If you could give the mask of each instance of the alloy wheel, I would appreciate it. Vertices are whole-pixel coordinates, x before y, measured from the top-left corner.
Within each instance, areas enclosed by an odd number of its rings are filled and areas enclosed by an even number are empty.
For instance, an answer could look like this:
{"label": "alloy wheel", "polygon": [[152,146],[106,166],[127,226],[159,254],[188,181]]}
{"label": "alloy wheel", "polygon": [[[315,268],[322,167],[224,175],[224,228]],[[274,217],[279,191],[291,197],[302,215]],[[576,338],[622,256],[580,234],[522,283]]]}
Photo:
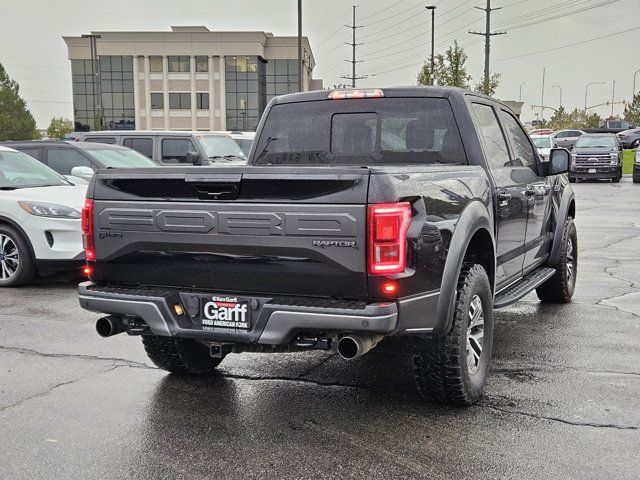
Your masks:
{"label": "alloy wheel", "polygon": [[575,266],[574,251],[574,247],[573,242],[571,238],[569,238],[567,243],[566,264],[566,277],[569,284],[573,281],[574,275]]}
{"label": "alloy wheel", "polygon": [[5,234],[0,234],[0,280],[9,280],[15,275],[18,269],[20,260],[19,256],[19,252],[16,244],[12,238]]}
{"label": "alloy wheel", "polygon": [[468,369],[470,374],[476,373],[479,367],[482,355],[484,332],[484,316],[482,302],[479,296],[475,295],[470,303],[469,312],[469,324],[467,334],[467,345],[466,345]]}

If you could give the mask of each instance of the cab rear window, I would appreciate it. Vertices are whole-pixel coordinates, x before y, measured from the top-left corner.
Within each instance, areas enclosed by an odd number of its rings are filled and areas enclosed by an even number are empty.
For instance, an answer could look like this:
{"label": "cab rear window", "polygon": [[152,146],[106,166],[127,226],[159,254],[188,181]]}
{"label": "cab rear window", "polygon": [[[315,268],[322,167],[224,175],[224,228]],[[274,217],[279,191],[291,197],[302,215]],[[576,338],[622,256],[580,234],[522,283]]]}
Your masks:
{"label": "cab rear window", "polygon": [[467,162],[460,135],[448,100],[439,98],[376,98],[367,99],[326,100],[276,105],[271,108],[265,121],[255,152],[253,164],[260,165],[356,165],[409,164],[466,164]]}

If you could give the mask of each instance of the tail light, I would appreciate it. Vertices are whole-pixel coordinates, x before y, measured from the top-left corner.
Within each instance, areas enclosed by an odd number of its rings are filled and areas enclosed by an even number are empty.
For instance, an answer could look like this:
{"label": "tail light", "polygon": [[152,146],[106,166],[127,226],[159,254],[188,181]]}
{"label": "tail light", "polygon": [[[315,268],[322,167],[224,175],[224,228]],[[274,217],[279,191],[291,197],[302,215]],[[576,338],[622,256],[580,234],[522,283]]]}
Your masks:
{"label": "tail light", "polygon": [[82,230],[83,244],[85,251],[86,261],[95,261],[96,256],[95,253],[94,219],[94,201],[91,199],[86,199],[82,211],[81,216]]}
{"label": "tail light", "polygon": [[368,209],[368,268],[369,274],[377,275],[394,274],[404,272],[406,264],[407,233],[411,217],[411,208],[408,202],[370,205]]}

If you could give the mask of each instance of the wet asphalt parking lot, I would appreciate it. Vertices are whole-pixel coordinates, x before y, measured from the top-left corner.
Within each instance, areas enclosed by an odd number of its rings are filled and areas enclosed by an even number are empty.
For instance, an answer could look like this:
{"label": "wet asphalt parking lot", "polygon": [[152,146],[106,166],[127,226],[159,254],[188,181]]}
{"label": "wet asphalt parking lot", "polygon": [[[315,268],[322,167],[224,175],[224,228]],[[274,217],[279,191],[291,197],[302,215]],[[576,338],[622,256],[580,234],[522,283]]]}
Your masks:
{"label": "wet asphalt parking lot", "polygon": [[97,315],[79,309],[73,284],[50,280],[33,287],[0,291],[0,479],[122,478],[183,479],[216,478],[565,478],[597,479],[640,478],[640,188],[626,176],[620,184],[584,183],[576,185],[579,244],[578,283],[573,303],[566,305],[541,305],[533,294],[510,308],[497,311],[493,365],[484,400],[469,409],[444,408],[423,403],[415,391],[407,357],[382,345],[361,359],[349,363],[325,352],[270,355],[258,354],[229,355],[221,365],[219,374],[209,378],[176,378],[151,366],[138,338],[123,335],[101,340],[93,330]]}

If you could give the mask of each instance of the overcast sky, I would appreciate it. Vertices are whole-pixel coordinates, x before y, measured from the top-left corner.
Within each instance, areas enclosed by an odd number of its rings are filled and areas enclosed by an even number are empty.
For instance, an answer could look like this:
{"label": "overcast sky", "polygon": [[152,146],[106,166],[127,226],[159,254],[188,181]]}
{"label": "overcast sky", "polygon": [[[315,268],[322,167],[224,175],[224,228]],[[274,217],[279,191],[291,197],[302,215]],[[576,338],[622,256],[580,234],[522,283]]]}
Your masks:
{"label": "overcast sky", "polygon": [[[535,118],[531,105],[540,105],[542,94],[542,71],[546,67],[545,106],[559,107],[559,84],[563,92],[563,105],[569,109],[584,105],[585,85],[590,82],[605,82],[589,88],[589,106],[611,100],[614,79],[616,101],[631,98],[634,72],[640,68],[640,0],[492,0],[492,7],[505,7],[492,13],[493,30],[506,30],[508,34],[493,37],[491,70],[503,74],[497,96],[505,100],[517,100],[523,81],[524,120]],[[170,25],[205,25],[211,29],[270,31],[277,35],[296,35],[296,0],[111,0],[104,2],[81,0],[0,0],[0,61],[19,84],[39,127],[46,128],[52,115],[72,118],[70,65],[62,36],[86,33],[92,30],[169,30]],[[443,52],[456,39],[467,50],[469,71],[475,81],[482,77],[484,56],[483,37],[467,34],[468,30],[484,30],[484,12],[472,8],[485,0],[360,0],[357,4],[358,44],[359,74],[375,75],[359,82],[358,86],[414,85],[416,75],[430,48],[430,18],[423,6],[436,4],[436,51]],[[308,36],[318,64],[313,76],[324,79],[325,86],[347,81],[337,77],[350,72],[350,64],[342,60],[350,57],[352,48],[342,43],[350,40],[351,30],[341,26],[351,22],[351,2],[342,0],[304,0],[304,34]],[[603,116],[611,114],[611,106],[594,109]],[[621,114],[624,106],[615,104],[614,113]],[[640,90],[639,73],[636,90]]]}

